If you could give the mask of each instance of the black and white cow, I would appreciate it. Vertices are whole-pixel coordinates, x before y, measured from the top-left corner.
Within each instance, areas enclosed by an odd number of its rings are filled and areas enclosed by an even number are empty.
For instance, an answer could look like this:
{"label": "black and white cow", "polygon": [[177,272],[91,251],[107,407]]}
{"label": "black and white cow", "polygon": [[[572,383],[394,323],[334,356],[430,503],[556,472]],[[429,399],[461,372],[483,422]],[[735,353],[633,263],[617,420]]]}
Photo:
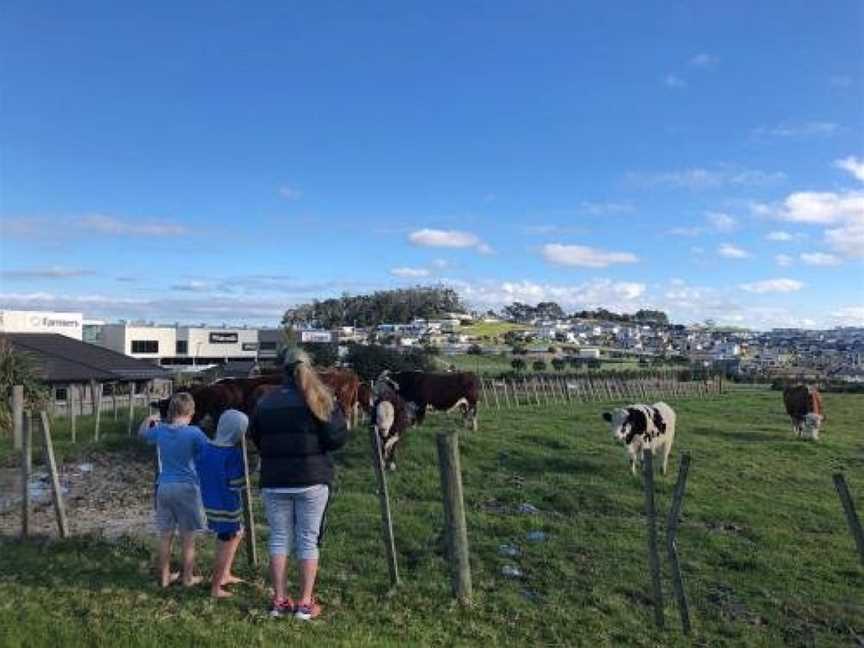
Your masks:
{"label": "black and white cow", "polygon": [[652,405],[636,404],[603,413],[602,418],[609,423],[614,438],[626,446],[630,459],[631,471],[635,477],[637,463],[641,463],[642,451],[649,448],[656,457],[662,451],[662,474],[667,474],[668,461],[675,435],[676,414],[668,404],[659,401]]}

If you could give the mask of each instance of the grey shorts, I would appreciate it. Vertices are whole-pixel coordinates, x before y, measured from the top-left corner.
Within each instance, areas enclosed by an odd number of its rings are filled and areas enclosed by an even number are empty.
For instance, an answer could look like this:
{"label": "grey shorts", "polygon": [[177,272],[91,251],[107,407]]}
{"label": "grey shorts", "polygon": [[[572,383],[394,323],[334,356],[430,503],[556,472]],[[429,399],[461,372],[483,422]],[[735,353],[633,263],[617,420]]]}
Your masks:
{"label": "grey shorts", "polygon": [[299,560],[318,559],[320,542],[323,531],[325,515],[329,499],[329,488],[325,483],[289,492],[267,489],[261,489],[270,532],[268,545],[271,556],[283,556],[293,554]]}
{"label": "grey shorts", "polygon": [[206,517],[204,511],[199,486],[187,483],[168,483],[159,485],[157,491],[156,526],[161,534],[178,530],[182,533],[201,532],[207,529]]}

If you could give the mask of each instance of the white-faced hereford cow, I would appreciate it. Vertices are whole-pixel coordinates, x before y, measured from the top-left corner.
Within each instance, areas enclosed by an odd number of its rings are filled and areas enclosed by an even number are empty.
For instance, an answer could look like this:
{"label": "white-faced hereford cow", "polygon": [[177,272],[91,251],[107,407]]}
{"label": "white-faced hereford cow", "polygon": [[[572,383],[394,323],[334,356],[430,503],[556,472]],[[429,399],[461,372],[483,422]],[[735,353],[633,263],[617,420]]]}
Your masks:
{"label": "white-faced hereford cow", "polygon": [[416,411],[416,422],[422,424],[428,406],[438,410],[450,411],[458,407],[462,409],[466,426],[470,421],[473,431],[477,431],[477,406],[479,391],[479,382],[476,374],[469,372],[429,373],[418,371],[407,371],[391,373],[385,370],[380,377],[392,380],[398,387],[399,395],[406,401],[414,404]]}
{"label": "white-faced hereford cow", "polygon": [[786,411],[792,420],[793,432],[800,438],[818,440],[821,425],[824,420],[824,413],[821,395],[816,387],[802,384],[787,386],[784,390],[783,397]]}
{"label": "white-faced hereford cow", "polygon": [[395,451],[402,440],[406,431],[415,421],[415,409],[413,403],[406,402],[399,394],[391,381],[384,379],[376,382],[372,389],[374,399],[371,409],[371,424],[375,426],[381,441],[382,458],[386,466],[391,470],[395,470]]}
{"label": "white-faced hereford cow", "polygon": [[676,414],[668,404],[658,401],[652,405],[636,404],[603,413],[602,418],[609,423],[614,438],[626,446],[630,460],[631,472],[636,476],[636,467],[641,461],[643,449],[650,449],[655,456],[662,451],[662,474],[667,474],[668,461],[675,435]]}

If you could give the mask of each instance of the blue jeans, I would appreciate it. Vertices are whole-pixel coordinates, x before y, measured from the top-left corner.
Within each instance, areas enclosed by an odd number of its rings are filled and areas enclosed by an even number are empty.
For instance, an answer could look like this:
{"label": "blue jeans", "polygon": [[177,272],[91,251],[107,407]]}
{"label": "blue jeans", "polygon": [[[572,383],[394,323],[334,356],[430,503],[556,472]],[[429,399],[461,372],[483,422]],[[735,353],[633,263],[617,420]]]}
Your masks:
{"label": "blue jeans", "polygon": [[320,484],[300,489],[291,489],[295,492],[279,492],[280,489],[262,489],[263,500],[270,531],[268,546],[270,556],[286,556],[292,554],[299,560],[317,559],[319,555],[319,543],[323,528],[324,516],[329,498],[329,487],[325,484]]}

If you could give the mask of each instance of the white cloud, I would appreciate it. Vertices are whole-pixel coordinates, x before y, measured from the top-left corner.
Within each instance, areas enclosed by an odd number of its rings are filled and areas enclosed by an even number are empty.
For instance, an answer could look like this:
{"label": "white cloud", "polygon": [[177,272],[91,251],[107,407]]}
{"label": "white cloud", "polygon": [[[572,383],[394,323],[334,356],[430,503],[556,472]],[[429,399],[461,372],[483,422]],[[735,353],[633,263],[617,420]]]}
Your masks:
{"label": "white cloud", "polygon": [[77,268],[70,268],[59,266],[53,266],[46,268],[36,268],[20,270],[4,270],[0,271],[0,277],[13,280],[63,279],[76,278],[95,274],[94,272]]}
{"label": "white cloud", "polygon": [[832,224],[839,223],[849,220],[855,221],[864,219],[864,192],[852,191],[838,193],[832,192],[823,192],[803,191],[790,194],[784,199],[782,205],[755,204],[750,207],[755,214],[779,219],[784,221],[817,224]]}
{"label": "white cloud", "polygon": [[864,305],[852,306],[843,307],[831,313],[831,317],[834,318],[836,324],[850,326],[864,326]]}
{"label": "white cloud", "polygon": [[635,208],[631,203],[623,202],[596,202],[582,201],[579,206],[578,211],[583,214],[594,216],[601,216],[623,214],[633,212]]}
{"label": "white cloud", "polygon": [[123,220],[110,216],[98,214],[94,214],[75,219],[73,223],[78,229],[112,235],[162,237],[181,236],[188,233],[187,228],[181,224],[162,222],[130,220]]}
{"label": "white cloud", "polygon": [[837,252],[851,258],[864,258],[864,218],[861,222],[853,223],[836,228],[826,230],[824,238],[826,243]]}
{"label": "white cloud", "polygon": [[793,265],[794,262],[794,258],[788,255],[784,254],[777,254],[774,258],[777,265],[781,267],[787,267]]}
{"label": "white cloud", "polygon": [[768,233],[765,237],[768,240],[782,242],[789,242],[798,239],[803,238],[803,234],[794,234],[784,231],[773,231]]}
{"label": "white cloud", "polygon": [[432,266],[438,269],[444,269],[449,267],[450,263],[445,259],[437,258],[431,262]]}
{"label": "white cloud", "polygon": [[800,254],[801,261],[807,265],[816,266],[836,266],[841,264],[842,260],[838,257],[836,255],[818,252],[813,253],[804,253]]}
{"label": "white cloud", "polygon": [[213,289],[213,286],[208,282],[197,280],[189,280],[184,282],[178,283],[171,286],[171,290],[185,292],[207,292]]}
{"label": "white cloud", "polygon": [[752,131],[754,136],[761,137],[784,137],[788,138],[805,137],[829,137],[834,135],[840,130],[838,124],[832,122],[818,121],[811,121],[807,122],[795,123],[784,122],[772,127],[762,127],[756,128]]}
{"label": "white cloud", "polygon": [[709,168],[698,167],[687,169],[653,173],[631,172],[626,175],[626,179],[633,184],[645,187],[658,187],[679,188],[693,190],[704,190],[721,188],[725,186],[765,186],[774,184],[786,180],[786,175],[781,172],[767,172],[762,170],[742,168],[732,165],[721,165],[714,168]]}
{"label": "white cloud", "polygon": [[706,213],[706,218],[715,230],[719,232],[731,232],[738,228],[738,221],[733,217],[725,213],[713,212]]}
{"label": "white cloud", "polygon": [[669,74],[664,77],[663,82],[667,87],[674,88],[683,88],[687,86],[687,84],[685,80],[673,74]]}
{"label": "white cloud", "polygon": [[752,255],[744,250],[731,244],[723,244],[717,248],[717,253],[723,257],[733,259],[739,259],[748,258]]}
{"label": "white cloud", "polygon": [[565,308],[572,309],[593,308],[602,306],[620,311],[633,309],[635,303],[645,294],[646,285],[634,282],[617,282],[607,279],[593,279],[585,283],[573,285],[564,285],[537,283],[529,280],[496,282],[488,281],[476,283],[460,282],[452,282],[455,289],[470,303],[485,306],[502,306],[516,301],[535,304],[541,301],[555,301]]}
{"label": "white cloud", "polygon": [[743,284],[739,284],[739,288],[744,291],[757,294],[776,293],[787,293],[796,292],[802,289],[805,284],[796,280],[784,278],[772,279]]}
{"label": "white cloud", "polygon": [[396,277],[405,278],[417,278],[428,277],[430,274],[430,270],[423,268],[401,267],[397,267],[390,270],[390,274]]}
{"label": "white cloud", "polygon": [[705,229],[702,227],[675,227],[667,231],[668,234],[678,236],[690,237],[694,237],[699,236],[705,232]]}
{"label": "white cloud", "polygon": [[542,254],[547,262],[557,265],[581,267],[600,268],[619,263],[634,263],[639,260],[634,254],[626,252],[612,252],[579,245],[567,245],[555,243],[543,245]]}
{"label": "white cloud", "polygon": [[864,161],[854,156],[850,156],[843,159],[839,159],[834,162],[834,167],[850,172],[857,180],[864,182]]}
{"label": "white cloud", "polygon": [[287,200],[296,200],[300,199],[303,195],[301,191],[295,187],[287,185],[280,186],[278,191],[281,196]]}
{"label": "white cloud", "polygon": [[719,62],[719,58],[713,55],[706,53],[700,53],[689,60],[689,65],[700,68],[708,68],[714,66]]}
{"label": "white cloud", "polygon": [[488,254],[492,252],[492,248],[472,233],[455,230],[442,230],[426,228],[409,233],[409,241],[416,246],[429,247],[460,248],[475,248],[480,254]]}

